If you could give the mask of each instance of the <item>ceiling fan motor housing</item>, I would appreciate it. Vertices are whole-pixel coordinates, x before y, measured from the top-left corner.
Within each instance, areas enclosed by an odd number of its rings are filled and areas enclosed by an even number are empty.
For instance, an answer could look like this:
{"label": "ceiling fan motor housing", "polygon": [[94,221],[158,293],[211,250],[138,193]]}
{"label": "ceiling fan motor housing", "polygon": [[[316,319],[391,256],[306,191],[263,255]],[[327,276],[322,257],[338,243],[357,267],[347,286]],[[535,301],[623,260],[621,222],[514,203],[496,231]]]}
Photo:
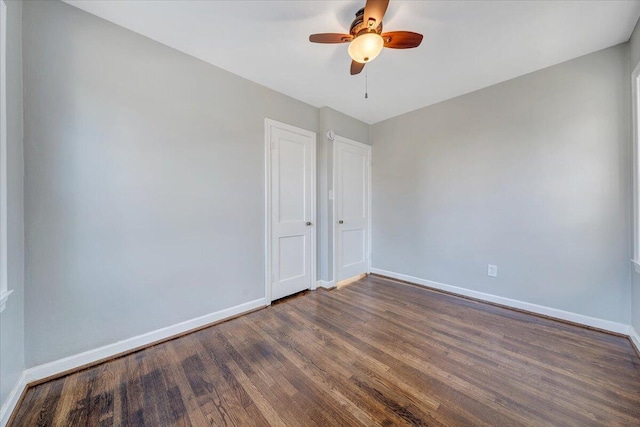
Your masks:
{"label": "ceiling fan motor housing", "polygon": [[[375,32],[381,35],[383,27],[382,22],[379,22],[375,28],[369,28],[369,24],[364,22],[364,8],[362,8],[355,14],[355,18],[351,24],[350,29],[350,34],[355,37],[362,33],[371,32]],[[374,20],[374,25],[376,24]]]}

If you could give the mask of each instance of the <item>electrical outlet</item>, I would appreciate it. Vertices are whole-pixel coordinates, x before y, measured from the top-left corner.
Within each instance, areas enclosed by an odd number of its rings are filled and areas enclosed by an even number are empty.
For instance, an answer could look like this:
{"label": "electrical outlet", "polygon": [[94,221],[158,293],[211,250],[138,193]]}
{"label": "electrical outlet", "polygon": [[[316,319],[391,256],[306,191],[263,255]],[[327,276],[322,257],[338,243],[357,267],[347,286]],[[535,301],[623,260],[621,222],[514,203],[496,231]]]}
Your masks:
{"label": "electrical outlet", "polygon": [[488,276],[493,277],[497,277],[498,269],[496,265],[488,265]]}

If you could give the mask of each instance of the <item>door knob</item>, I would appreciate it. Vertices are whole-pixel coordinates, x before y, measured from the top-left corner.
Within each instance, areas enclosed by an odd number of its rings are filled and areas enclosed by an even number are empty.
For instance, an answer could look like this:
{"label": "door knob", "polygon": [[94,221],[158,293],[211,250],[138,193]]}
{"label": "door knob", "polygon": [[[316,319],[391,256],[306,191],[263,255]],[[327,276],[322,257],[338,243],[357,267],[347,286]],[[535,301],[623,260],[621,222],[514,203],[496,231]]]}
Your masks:
{"label": "door knob", "polygon": [[311,226],[313,224],[310,222],[306,222],[307,227],[308,226]]}
{"label": "door knob", "polygon": [[339,224],[343,224],[345,222],[343,220],[339,220],[338,222]]}

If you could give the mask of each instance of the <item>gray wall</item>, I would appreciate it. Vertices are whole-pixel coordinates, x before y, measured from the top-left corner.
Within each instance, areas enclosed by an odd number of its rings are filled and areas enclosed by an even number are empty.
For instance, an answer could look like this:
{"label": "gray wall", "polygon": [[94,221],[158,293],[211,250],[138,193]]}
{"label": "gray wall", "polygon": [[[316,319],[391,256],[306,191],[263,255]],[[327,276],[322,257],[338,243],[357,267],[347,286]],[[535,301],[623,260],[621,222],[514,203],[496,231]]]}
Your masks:
{"label": "gray wall", "polygon": [[8,288],[13,291],[7,302],[6,309],[0,316],[0,406],[5,403],[9,393],[16,383],[24,367],[24,244],[23,173],[23,150],[22,146],[23,128],[22,79],[22,3],[17,1],[7,1],[7,83],[8,183]]}
{"label": "gray wall", "polygon": [[333,188],[333,142],[326,137],[327,130],[332,130],[338,135],[366,144],[370,144],[369,125],[328,107],[322,107],[319,111],[318,147],[318,166],[319,176],[318,207],[320,220],[318,246],[318,280],[333,281],[333,201],[329,199],[329,190]]}
{"label": "gray wall", "polygon": [[[626,324],[631,320],[631,259],[631,161],[629,70],[628,45],[623,44],[376,124],[372,127],[373,159],[373,267]],[[498,278],[487,277],[487,264],[498,265]]]}
{"label": "gray wall", "polygon": [[33,366],[223,309],[264,297],[264,117],[270,118],[315,131],[318,127],[318,109],[250,82],[63,3],[30,1],[24,3],[24,59],[26,251],[26,365]]}

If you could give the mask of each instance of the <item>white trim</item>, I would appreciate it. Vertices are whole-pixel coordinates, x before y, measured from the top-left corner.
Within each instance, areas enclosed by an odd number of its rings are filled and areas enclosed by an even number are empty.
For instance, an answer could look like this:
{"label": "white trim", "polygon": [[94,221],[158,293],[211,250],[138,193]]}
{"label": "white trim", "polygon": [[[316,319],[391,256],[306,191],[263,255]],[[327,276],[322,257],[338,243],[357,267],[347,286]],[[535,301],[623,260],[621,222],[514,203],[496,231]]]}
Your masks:
{"label": "white trim", "polygon": [[0,66],[0,294],[4,296],[0,308],[0,313],[4,309],[8,295],[8,187],[8,163],[7,158],[8,154],[7,105],[6,80],[7,65],[6,56],[7,6],[3,0],[0,3]]}
{"label": "white trim", "polygon": [[640,353],[640,334],[635,329],[632,325],[629,328],[629,338],[634,346],[635,346],[636,350]]}
{"label": "white trim", "polygon": [[30,368],[25,371],[27,376],[27,383],[43,379],[55,375],[126,352],[147,346],[156,342],[167,339],[186,332],[245,313],[252,310],[266,306],[265,299],[261,298],[256,300],[185,321],[111,344],[51,362]]}
{"label": "white trim", "polygon": [[265,222],[265,261],[265,274],[264,278],[265,294],[265,301],[266,305],[271,305],[271,285],[272,281],[271,262],[271,139],[270,135],[271,119],[265,118],[265,190],[265,216],[264,214]]}
{"label": "white trim", "polygon": [[372,226],[372,147],[368,145],[368,196],[368,204],[367,208],[368,212],[368,251],[367,274],[371,274],[372,256],[372,237],[373,233]]}
{"label": "white trim", "polygon": [[640,85],[640,62],[634,70],[632,74],[632,128],[633,136],[632,147],[633,169],[633,184],[632,188],[633,212],[633,260],[636,266],[636,271],[640,272],[638,268],[640,261],[640,201],[639,194],[640,190],[639,186],[640,182],[640,159],[638,158],[640,154],[639,127],[640,123],[638,123],[640,111],[640,102],[638,90]]}
{"label": "white trim", "polygon": [[336,283],[335,280],[330,281],[318,280],[316,283],[317,288],[320,288],[331,289],[336,287]]}
{"label": "white trim", "polygon": [[0,313],[2,313],[6,307],[6,303],[8,299],[8,297],[12,294],[13,290],[8,290],[8,291],[0,293]]}
{"label": "white trim", "polygon": [[332,191],[334,196],[332,206],[332,236],[333,234],[332,244],[333,284],[337,283],[336,250],[336,232],[337,228],[336,209],[336,202],[337,198],[336,191],[336,168],[337,142],[352,145],[364,149],[368,151],[368,189],[367,193],[368,239],[367,274],[371,273],[372,237],[372,146],[335,134],[333,143],[332,176]]}
{"label": "white trim", "polygon": [[629,336],[630,326],[620,323],[588,316],[553,308],[490,294],[419,278],[376,268],[371,268],[372,273],[381,275],[448,292],[506,306],[539,314],[575,323]]}
{"label": "white trim", "polygon": [[634,266],[635,271],[640,274],[640,262],[637,261],[632,259],[631,261],[633,266]]}
{"label": "white trim", "polygon": [[9,394],[7,399],[0,409],[0,426],[6,426],[23,392],[26,388],[28,384],[27,374],[24,370],[19,377],[16,383]]}

